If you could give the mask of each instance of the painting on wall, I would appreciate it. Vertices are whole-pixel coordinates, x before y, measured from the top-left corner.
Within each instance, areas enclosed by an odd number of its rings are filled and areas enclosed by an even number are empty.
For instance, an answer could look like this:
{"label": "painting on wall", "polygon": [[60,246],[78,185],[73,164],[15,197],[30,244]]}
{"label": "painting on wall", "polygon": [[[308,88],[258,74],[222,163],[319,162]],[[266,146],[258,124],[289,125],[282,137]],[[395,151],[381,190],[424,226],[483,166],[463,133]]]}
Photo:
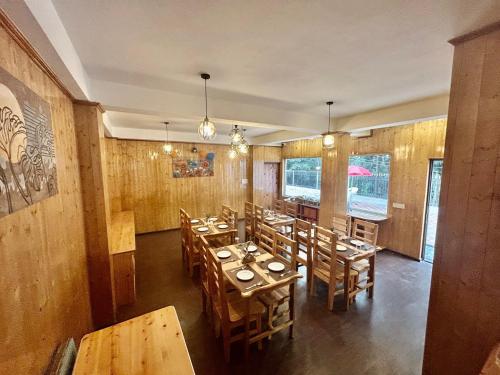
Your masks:
{"label": "painting on wall", "polygon": [[211,152],[205,154],[200,152],[197,159],[173,159],[173,178],[194,177],[201,177],[214,176],[214,165],[215,153]]}
{"label": "painting on wall", "polygon": [[0,218],[58,193],[56,162],[50,110],[50,105],[4,69],[0,68]]}

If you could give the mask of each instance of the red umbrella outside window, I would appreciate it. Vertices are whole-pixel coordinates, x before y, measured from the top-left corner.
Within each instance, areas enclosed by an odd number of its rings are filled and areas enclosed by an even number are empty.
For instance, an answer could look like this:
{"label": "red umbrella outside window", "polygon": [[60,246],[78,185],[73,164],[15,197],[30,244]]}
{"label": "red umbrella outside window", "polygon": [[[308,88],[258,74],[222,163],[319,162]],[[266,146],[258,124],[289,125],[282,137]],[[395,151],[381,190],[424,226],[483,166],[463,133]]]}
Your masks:
{"label": "red umbrella outside window", "polygon": [[348,169],[348,175],[351,176],[373,176],[373,174],[367,169],[363,167],[359,166],[349,166]]}

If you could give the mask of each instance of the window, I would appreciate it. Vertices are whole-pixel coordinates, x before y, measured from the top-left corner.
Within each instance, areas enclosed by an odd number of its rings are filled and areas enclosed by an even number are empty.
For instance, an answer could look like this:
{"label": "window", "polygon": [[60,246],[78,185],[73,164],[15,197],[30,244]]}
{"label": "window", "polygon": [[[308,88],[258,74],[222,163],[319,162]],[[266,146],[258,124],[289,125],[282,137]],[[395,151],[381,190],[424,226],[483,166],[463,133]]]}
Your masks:
{"label": "window", "polygon": [[375,154],[371,155],[353,155],[349,157],[348,177],[347,210],[349,214],[364,214],[387,215],[388,195],[390,168],[390,155],[386,154]]}
{"label": "window", "polygon": [[321,158],[318,157],[314,158],[301,158],[285,159],[284,178],[284,196],[291,197],[303,197],[308,200],[319,202],[320,197],[321,175]]}

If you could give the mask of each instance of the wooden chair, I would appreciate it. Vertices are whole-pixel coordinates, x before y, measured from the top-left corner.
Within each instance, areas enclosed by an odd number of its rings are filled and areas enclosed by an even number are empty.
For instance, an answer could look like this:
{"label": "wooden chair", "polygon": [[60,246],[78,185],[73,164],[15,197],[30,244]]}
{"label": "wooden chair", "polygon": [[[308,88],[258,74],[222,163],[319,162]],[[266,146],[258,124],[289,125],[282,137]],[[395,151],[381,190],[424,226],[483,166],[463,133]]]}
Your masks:
{"label": "wooden chair", "polygon": [[187,214],[185,210],[181,208],[180,208],[179,212],[181,241],[181,248],[183,265],[186,261],[186,254],[188,243],[188,241],[186,229],[186,220]]}
{"label": "wooden chair", "polygon": [[[334,296],[338,294],[343,294],[343,289],[337,290],[337,285],[343,283],[344,277],[344,266],[337,262],[336,255],[336,245],[337,237],[333,232],[321,227],[315,227],[311,281],[310,294],[315,294],[315,280],[316,278],[328,284],[328,308],[331,312],[333,309]],[[349,291],[354,287],[355,277],[359,274],[351,268],[349,276]]]}
{"label": "wooden chair", "polygon": [[210,291],[209,285],[208,274],[208,259],[210,246],[208,241],[204,236],[200,236],[200,279],[202,299],[202,304],[203,314],[209,312],[209,319],[211,320],[212,315],[212,311]]}
{"label": "wooden chair", "polygon": [[254,237],[257,241],[257,243],[260,239],[260,232],[261,226],[263,223],[264,215],[264,211],[263,207],[258,205],[254,205]]}
{"label": "wooden chair", "polygon": [[[379,225],[377,224],[359,219],[355,219],[352,230],[352,237],[374,246],[377,246],[378,233]],[[370,268],[369,261],[365,259],[362,259],[353,263],[351,268],[358,272],[359,274],[363,273],[367,273]],[[362,288],[360,283],[367,280],[367,275],[360,280],[358,276],[355,280],[355,284],[358,288]]]}
{"label": "wooden chair", "polygon": [[260,230],[260,235],[259,246],[263,249],[272,254],[274,254],[275,250],[277,231],[271,227],[268,226],[264,224],[262,224]]}
{"label": "wooden chair", "polygon": [[232,230],[221,233],[213,234],[207,234],[203,236],[210,246],[216,248],[230,245],[235,244],[235,240],[238,234],[238,233],[237,229],[232,229]]}
{"label": "wooden chair", "polygon": [[230,224],[231,216],[231,209],[230,207],[226,205],[222,205],[221,215],[221,219],[227,223]]}
{"label": "wooden chair", "polygon": [[253,239],[254,235],[255,235],[254,222],[254,207],[253,203],[249,202],[245,202],[244,214],[245,228],[245,241],[249,241],[249,240]]}
{"label": "wooden chair", "polygon": [[285,201],[285,214],[296,218],[299,216],[299,205],[297,202]]}
{"label": "wooden chair", "polygon": [[273,210],[278,213],[284,213],[284,201],[282,200],[273,198],[272,207]]}
{"label": "wooden chair", "polygon": [[[216,256],[214,249],[210,248],[208,254],[208,269],[209,285],[215,319],[218,319],[222,331],[224,350],[224,356],[227,363],[230,359],[230,354],[231,344],[239,340],[243,340],[245,336],[245,332],[234,333],[235,328],[245,327],[245,314],[247,301],[243,300],[239,291],[227,292],[225,287],[224,276],[221,263]],[[249,316],[250,324],[254,323],[256,328],[250,329],[250,336],[255,335],[261,332],[261,321],[262,315],[265,311],[265,307],[258,301],[253,298],[250,302]],[[262,343],[259,340],[259,349]],[[216,326],[216,333],[218,331]]]}
{"label": "wooden chair", "polygon": [[[289,286],[284,286],[286,287],[277,288],[267,293],[260,295],[259,298],[264,305],[266,306],[268,315],[267,324],[270,329],[274,329],[274,322],[286,315],[290,312],[290,306],[286,307],[285,304],[289,302],[290,296]],[[295,270],[297,269],[297,242],[279,233],[276,233],[275,238],[275,242],[273,255],[280,261],[289,265],[290,269]]]}
{"label": "wooden chair", "polygon": [[297,242],[297,258],[296,256],[297,265],[301,265],[306,266],[307,270],[307,285],[310,286],[311,278],[312,251],[313,249],[313,226],[310,222],[299,219],[296,219],[295,228],[293,239]]}
{"label": "wooden chair", "polygon": [[192,277],[194,272],[194,267],[199,265],[200,259],[199,248],[199,244],[198,237],[194,234],[192,230],[191,217],[186,213],[185,220],[185,228],[187,240],[186,254],[187,256],[187,267],[190,277]]}
{"label": "wooden chair", "polygon": [[351,236],[351,220],[350,216],[342,217],[338,216],[334,216],[332,220],[332,230],[338,237],[343,236]]}

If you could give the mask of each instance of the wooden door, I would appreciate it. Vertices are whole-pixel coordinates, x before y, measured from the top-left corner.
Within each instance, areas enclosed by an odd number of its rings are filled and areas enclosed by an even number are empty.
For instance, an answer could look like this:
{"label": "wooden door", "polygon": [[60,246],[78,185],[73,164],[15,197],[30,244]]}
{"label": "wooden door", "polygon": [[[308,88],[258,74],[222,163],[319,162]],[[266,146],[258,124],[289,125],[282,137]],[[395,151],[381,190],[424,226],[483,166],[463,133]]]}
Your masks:
{"label": "wooden door", "polygon": [[263,189],[264,195],[262,204],[264,208],[268,208],[272,207],[272,200],[279,197],[280,179],[280,163],[264,163]]}

